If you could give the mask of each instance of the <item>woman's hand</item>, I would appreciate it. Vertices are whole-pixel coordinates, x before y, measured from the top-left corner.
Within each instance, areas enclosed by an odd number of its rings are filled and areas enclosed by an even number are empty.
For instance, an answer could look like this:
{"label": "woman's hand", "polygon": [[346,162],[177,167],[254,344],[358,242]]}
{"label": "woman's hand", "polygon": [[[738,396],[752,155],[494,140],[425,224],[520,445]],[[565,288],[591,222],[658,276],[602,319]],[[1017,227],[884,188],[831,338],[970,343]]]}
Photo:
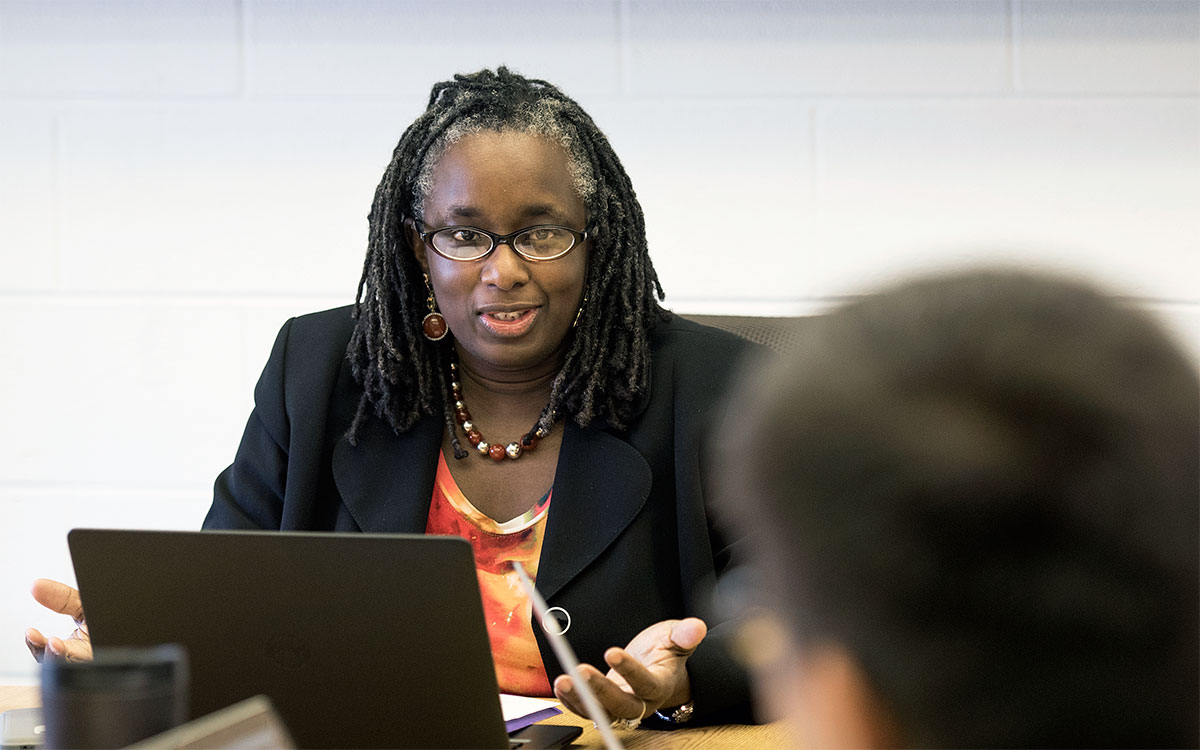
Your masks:
{"label": "woman's hand", "polygon": [[26,645],[37,661],[41,662],[47,653],[54,657],[64,658],[68,660],[91,660],[92,650],[79,594],[77,590],[63,583],[47,579],[37,579],[30,590],[34,599],[44,606],[56,612],[71,616],[75,622],[76,628],[68,638],[47,637],[35,628],[28,629],[25,634]]}
{"label": "woman's hand", "polygon": [[[605,676],[591,665],[581,665],[580,669],[610,719],[641,720],[663,707],[673,707],[688,702],[691,697],[686,661],[706,635],[708,626],[696,617],[655,623],[641,632],[624,648],[609,648],[603,656],[611,668]],[[587,718],[587,712],[570,675],[564,674],[554,680],[554,691],[559,700],[574,713]]]}

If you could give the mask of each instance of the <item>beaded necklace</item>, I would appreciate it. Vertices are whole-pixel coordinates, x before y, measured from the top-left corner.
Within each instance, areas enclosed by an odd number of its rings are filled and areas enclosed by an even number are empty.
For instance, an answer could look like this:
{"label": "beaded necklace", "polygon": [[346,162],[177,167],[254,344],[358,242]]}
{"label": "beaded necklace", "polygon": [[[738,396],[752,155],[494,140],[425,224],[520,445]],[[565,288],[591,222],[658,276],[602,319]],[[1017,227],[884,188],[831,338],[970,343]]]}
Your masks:
{"label": "beaded necklace", "polygon": [[537,425],[517,441],[509,442],[506,446],[498,443],[491,444],[486,441],[474,423],[462,397],[461,385],[458,379],[457,363],[450,361],[450,387],[456,421],[465,434],[469,443],[483,456],[489,457],[498,463],[507,458],[516,460],[526,452],[535,450],[538,442],[548,434],[553,425],[546,427]]}

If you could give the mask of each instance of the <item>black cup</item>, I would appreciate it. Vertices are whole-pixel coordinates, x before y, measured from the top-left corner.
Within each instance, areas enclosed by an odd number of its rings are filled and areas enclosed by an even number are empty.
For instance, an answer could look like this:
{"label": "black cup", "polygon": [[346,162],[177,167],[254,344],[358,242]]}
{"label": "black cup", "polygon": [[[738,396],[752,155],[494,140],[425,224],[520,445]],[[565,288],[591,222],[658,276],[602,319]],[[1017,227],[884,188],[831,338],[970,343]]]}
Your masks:
{"label": "black cup", "polygon": [[51,750],[72,750],[78,748],[119,748],[167,730],[186,721],[188,712],[188,667],[185,651],[175,644],[148,648],[121,648],[97,649],[93,661],[69,661],[47,657],[42,667],[42,696],[46,735],[46,747]]}

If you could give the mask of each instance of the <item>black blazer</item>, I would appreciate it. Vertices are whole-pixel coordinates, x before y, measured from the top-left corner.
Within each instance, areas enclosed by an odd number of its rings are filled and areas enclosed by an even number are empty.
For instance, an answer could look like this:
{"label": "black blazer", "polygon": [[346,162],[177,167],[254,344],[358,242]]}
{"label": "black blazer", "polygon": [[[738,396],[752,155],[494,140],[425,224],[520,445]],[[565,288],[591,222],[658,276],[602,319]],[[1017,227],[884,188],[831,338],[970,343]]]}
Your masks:
{"label": "black blazer", "polygon": [[[571,616],[570,639],[580,659],[604,669],[603,650],[626,643],[643,628],[659,620],[698,614],[710,623],[710,635],[688,662],[697,722],[750,721],[749,694],[745,673],[728,654],[726,628],[713,622],[707,608],[708,590],[729,561],[728,545],[715,530],[707,501],[705,443],[731,375],[750,344],[733,335],[675,317],[653,332],[651,388],[625,431],[597,425],[583,429],[566,419],[536,583],[550,605],[564,608]],[[426,417],[400,435],[374,415],[362,427],[357,448],[344,438],[362,393],[344,356],[353,325],[349,306],[290,319],[281,330],[255,391],[255,404],[234,462],[216,480],[213,504],[203,526],[212,529],[270,529],[424,533],[444,426],[442,417]],[[534,629],[550,680],[563,671],[538,628]]]}

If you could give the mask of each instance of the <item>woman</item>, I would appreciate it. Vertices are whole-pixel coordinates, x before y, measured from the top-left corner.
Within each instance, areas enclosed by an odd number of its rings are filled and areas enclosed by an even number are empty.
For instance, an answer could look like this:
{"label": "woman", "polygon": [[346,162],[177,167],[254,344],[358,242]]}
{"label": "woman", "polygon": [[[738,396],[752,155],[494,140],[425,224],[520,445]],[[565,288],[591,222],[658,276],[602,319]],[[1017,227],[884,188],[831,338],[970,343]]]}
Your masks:
{"label": "woman", "polygon": [[[292,319],[283,327],[256,390],[256,405],[234,462],[218,479],[205,528],[288,529],[459,534],[473,543],[501,690],[556,696],[580,714],[578,696],[529,616],[529,603],[513,595],[511,560],[522,560],[561,617],[583,662],[608,664],[608,676],[588,667],[589,679],[610,715],[631,726],[658,713],[661,722],[746,720],[748,701],[744,675],[699,618],[701,593],[723,566],[726,545],[710,525],[703,482],[703,458],[711,414],[745,345],[738,338],[671,317],[658,303],[663,294],[647,252],[642,214],[626,174],[602,133],[576,103],[552,86],[499,68],[435,85],[427,109],[402,136],[373,201],[367,256],[356,305]],[[43,584],[35,597],[60,611],[78,609],[72,593]],[[33,630],[26,636],[35,654],[48,643]]]}

